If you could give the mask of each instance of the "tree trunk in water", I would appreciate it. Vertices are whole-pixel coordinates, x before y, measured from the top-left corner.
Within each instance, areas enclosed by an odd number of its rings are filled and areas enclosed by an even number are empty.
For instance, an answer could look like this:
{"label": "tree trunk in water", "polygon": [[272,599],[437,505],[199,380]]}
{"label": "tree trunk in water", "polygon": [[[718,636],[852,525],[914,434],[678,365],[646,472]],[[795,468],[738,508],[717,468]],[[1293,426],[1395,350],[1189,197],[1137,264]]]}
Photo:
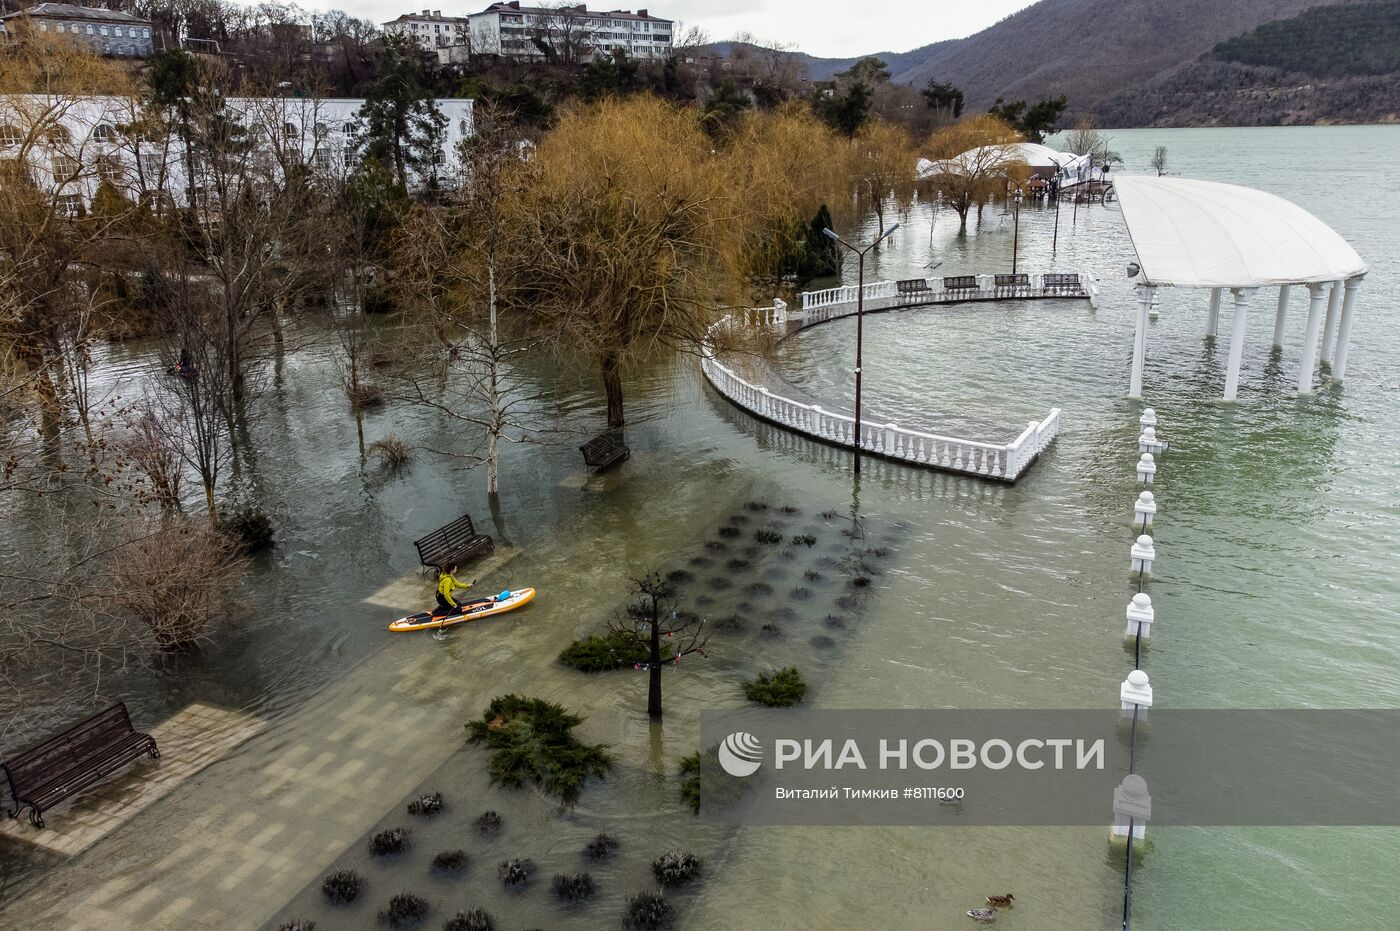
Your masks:
{"label": "tree trunk in water", "polygon": [[658,610],[656,604],[653,600],[650,639],[648,713],[651,718],[658,719],[662,717],[661,649]]}
{"label": "tree trunk in water", "polygon": [[601,371],[607,406],[607,421],[609,429],[621,429],[624,424],[623,392],[620,361],[615,353],[607,353],[601,357]]}
{"label": "tree trunk in water", "polygon": [[489,390],[492,418],[488,441],[487,472],[487,494],[495,498],[499,492],[499,473],[500,437],[503,430],[503,412],[500,398],[498,368],[499,352],[498,312],[495,281],[494,248],[489,248],[487,254],[489,318]]}
{"label": "tree trunk in water", "polygon": [[218,519],[218,511],[215,496],[215,491],[212,477],[206,476],[203,479],[203,484],[206,500],[206,504],[211,525],[217,527]]}

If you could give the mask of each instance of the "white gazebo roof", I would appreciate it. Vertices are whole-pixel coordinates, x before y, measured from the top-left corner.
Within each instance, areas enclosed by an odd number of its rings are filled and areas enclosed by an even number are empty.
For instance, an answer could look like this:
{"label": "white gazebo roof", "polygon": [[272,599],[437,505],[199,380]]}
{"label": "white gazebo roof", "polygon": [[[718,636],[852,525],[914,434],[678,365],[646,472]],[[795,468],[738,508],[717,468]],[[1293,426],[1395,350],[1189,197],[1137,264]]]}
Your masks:
{"label": "white gazebo roof", "polygon": [[1292,202],[1259,190],[1234,185],[1189,179],[1131,175],[1116,177],[1114,186],[1141,269],[1143,284],[1195,288],[1248,288],[1345,280],[1367,272],[1367,264],[1335,230]]}
{"label": "white gazebo roof", "polygon": [[951,158],[934,161],[922,157],[918,160],[916,168],[919,178],[926,178],[941,174],[959,174],[978,173],[1016,164],[1024,164],[1033,168],[1055,168],[1062,169],[1075,161],[1077,157],[1069,153],[1063,153],[1042,144],[1021,142],[976,147]]}

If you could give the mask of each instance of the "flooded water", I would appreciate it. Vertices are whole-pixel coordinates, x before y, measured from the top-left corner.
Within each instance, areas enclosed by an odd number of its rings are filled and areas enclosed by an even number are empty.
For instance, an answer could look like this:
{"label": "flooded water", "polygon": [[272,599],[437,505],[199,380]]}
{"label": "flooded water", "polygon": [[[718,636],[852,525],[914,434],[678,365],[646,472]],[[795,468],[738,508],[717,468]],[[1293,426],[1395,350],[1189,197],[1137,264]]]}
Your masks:
{"label": "flooded water", "polygon": [[[854,484],[848,455],[802,442],[738,413],[708,390],[690,358],[653,367],[628,382],[630,461],[605,477],[587,477],[575,446],[603,425],[593,372],[529,359],[541,420],[568,431],[553,444],[507,446],[499,512],[487,509],[482,475],[426,450],[469,447],[454,420],[398,402],[367,416],[367,440],[393,431],[420,449],[402,476],[362,470],[329,339],[315,332],[270,375],[251,430],[256,459],[242,466],[233,491],[261,502],[278,523],[278,546],[247,582],[248,611],[229,619],[210,648],[121,681],[110,690],[147,726],[198,700],[267,719],[267,730],[77,858],[63,862],[0,846],[0,927],[71,927],[70,910],[95,886],[129,876],[130,927],[254,927],[306,916],[323,928],[371,928],[390,894],[408,889],[431,901],[430,928],[460,908],[483,905],[506,927],[616,927],[625,895],[652,886],[647,863],[668,847],[691,848],[708,860],[705,880],[676,898],[683,928],[957,928],[987,893],[1016,892],[998,928],[1118,928],[1123,884],[1102,829],[749,829],[731,835],[701,825],[680,802],[676,765],[693,747],[698,710],[743,705],[740,682],[766,667],[798,665],[819,707],[1112,707],[1131,660],[1120,646],[1138,405],[1125,399],[1134,304],[1123,270],[1131,251],[1114,206],[1061,207],[1056,254],[1053,210],[1022,207],[1018,266],[1027,271],[1094,269],[1102,278],[1099,302],[1023,302],[878,314],[866,319],[865,388],[883,412],[945,411],[973,422],[1015,425],[1064,408],[1061,437],[1021,483],[1008,487],[877,462]],[[1396,707],[1400,697],[1400,583],[1396,582],[1400,340],[1390,323],[1400,287],[1391,259],[1400,248],[1400,186],[1384,167],[1400,128],[1119,131],[1113,141],[1130,169],[1145,169],[1154,147],[1166,144],[1174,173],[1257,186],[1295,200],[1340,230],[1373,266],[1361,295],[1346,386],[1292,398],[1305,306],[1296,293],[1283,355],[1271,357],[1272,295],[1255,299],[1238,405],[1221,405],[1222,349],[1203,343],[1205,296],[1167,291],[1149,337],[1145,394],[1173,445],[1159,475],[1161,565],[1151,587],[1159,618],[1146,666],[1163,707]],[[1400,896],[1393,884],[1400,832],[1380,829],[1150,829],[1154,850],[1135,876],[1135,929],[1400,927]],[[560,647],[608,621],[638,575],[684,567],[695,576],[681,596],[706,616],[745,611],[745,629],[715,634],[708,657],[666,672],[666,724],[647,722],[643,673],[578,674],[553,662]],[[482,578],[483,587],[537,586],[541,595],[529,609],[434,640],[383,631],[394,612],[363,601],[414,569],[413,538],[466,510],[514,556]],[[465,746],[463,722],[509,691],[552,699],[588,716],[580,736],[612,745],[619,769],[567,812],[535,794],[489,787],[484,752]],[[383,699],[406,709],[402,727],[363,725],[367,748],[406,738],[414,753],[363,770],[381,786],[353,811],[318,815],[257,789],[267,764],[339,726],[346,709]],[[164,857],[205,811],[244,800],[259,819],[297,833],[278,894],[254,895],[218,872],[185,879]],[[867,278],[987,272],[1009,268],[1014,219],[995,206],[960,240],[954,215],[918,205]],[[839,402],[854,364],[852,321],[809,329],[784,345],[778,361],[794,384]],[[750,501],[790,507],[783,532],[813,531],[820,543],[789,560],[718,531]],[[842,604],[841,562],[853,543],[839,532],[854,508],[887,556],[868,596]],[[246,898],[245,908],[211,924],[155,919],[175,881],[193,901]],[[360,869],[371,883],[361,903],[331,912],[313,885],[333,864]],[[569,911],[553,902],[548,877],[583,868],[600,881],[597,900]],[[390,863],[369,862],[363,834],[395,824],[414,828],[413,852]],[[497,859],[530,857],[541,878],[521,894],[506,893],[494,876]],[[473,862],[457,880],[427,874],[433,852],[462,846]],[[57,725],[42,683],[14,744]],[[617,859],[591,867],[578,851],[599,830],[622,839]],[[404,816],[407,799],[440,789],[449,809],[431,822]],[[109,371],[127,373],[133,391],[150,360],[133,346],[113,351]],[[482,838],[470,824],[486,808],[503,814],[501,833]],[[37,530],[7,513],[0,541],[9,547]]]}

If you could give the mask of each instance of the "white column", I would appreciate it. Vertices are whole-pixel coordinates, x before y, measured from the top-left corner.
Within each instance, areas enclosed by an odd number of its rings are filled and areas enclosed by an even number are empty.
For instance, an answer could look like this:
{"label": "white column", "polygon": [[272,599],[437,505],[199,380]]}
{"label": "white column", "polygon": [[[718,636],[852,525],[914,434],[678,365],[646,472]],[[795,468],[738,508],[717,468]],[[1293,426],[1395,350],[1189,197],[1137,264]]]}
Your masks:
{"label": "white column", "polygon": [[1273,346],[1279,349],[1283,348],[1283,342],[1286,316],[1291,289],[1291,285],[1282,285],[1279,291],[1273,338]]}
{"label": "white column", "polygon": [[1142,394],[1146,336],[1149,312],[1155,296],[1155,287],[1148,285],[1138,286],[1138,308],[1133,351],[1129,398],[1140,398]]}
{"label": "white column", "polygon": [[1333,339],[1335,332],[1343,286],[1343,282],[1339,280],[1332,283],[1320,346],[1320,361],[1330,364],[1332,360]]}
{"label": "white column", "polygon": [[1225,387],[1223,396],[1225,401],[1232,401],[1236,399],[1245,334],[1248,303],[1254,292],[1254,288],[1237,288],[1232,290],[1234,301],[1234,313]]}
{"label": "white column", "polygon": [[1313,375],[1316,364],[1322,318],[1327,285],[1320,283],[1308,283],[1309,307],[1298,380],[1298,393],[1303,394],[1311,393],[1312,389]]}
{"label": "white column", "polygon": [[1213,288],[1210,295],[1206,335],[1209,339],[1213,339],[1217,336],[1220,303],[1223,288]]}
{"label": "white column", "polygon": [[1344,377],[1347,363],[1350,337],[1354,315],[1356,294],[1360,286],[1362,277],[1356,276],[1345,281],[1345,294],[1332,369],[1332,378],[1340,382]]}

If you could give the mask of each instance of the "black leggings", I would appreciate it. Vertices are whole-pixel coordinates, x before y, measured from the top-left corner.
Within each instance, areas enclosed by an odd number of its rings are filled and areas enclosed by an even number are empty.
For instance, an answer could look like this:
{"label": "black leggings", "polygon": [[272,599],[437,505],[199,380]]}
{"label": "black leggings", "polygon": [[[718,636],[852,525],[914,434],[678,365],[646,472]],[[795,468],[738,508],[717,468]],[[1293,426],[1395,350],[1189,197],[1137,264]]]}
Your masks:
{"label": "black leggings", "polygon": [[450,604],[446,598],[441,592],[436,592],[436,598],[438,609],[435,613],[442,615],[450,614],[458,610],[458,607]]}

